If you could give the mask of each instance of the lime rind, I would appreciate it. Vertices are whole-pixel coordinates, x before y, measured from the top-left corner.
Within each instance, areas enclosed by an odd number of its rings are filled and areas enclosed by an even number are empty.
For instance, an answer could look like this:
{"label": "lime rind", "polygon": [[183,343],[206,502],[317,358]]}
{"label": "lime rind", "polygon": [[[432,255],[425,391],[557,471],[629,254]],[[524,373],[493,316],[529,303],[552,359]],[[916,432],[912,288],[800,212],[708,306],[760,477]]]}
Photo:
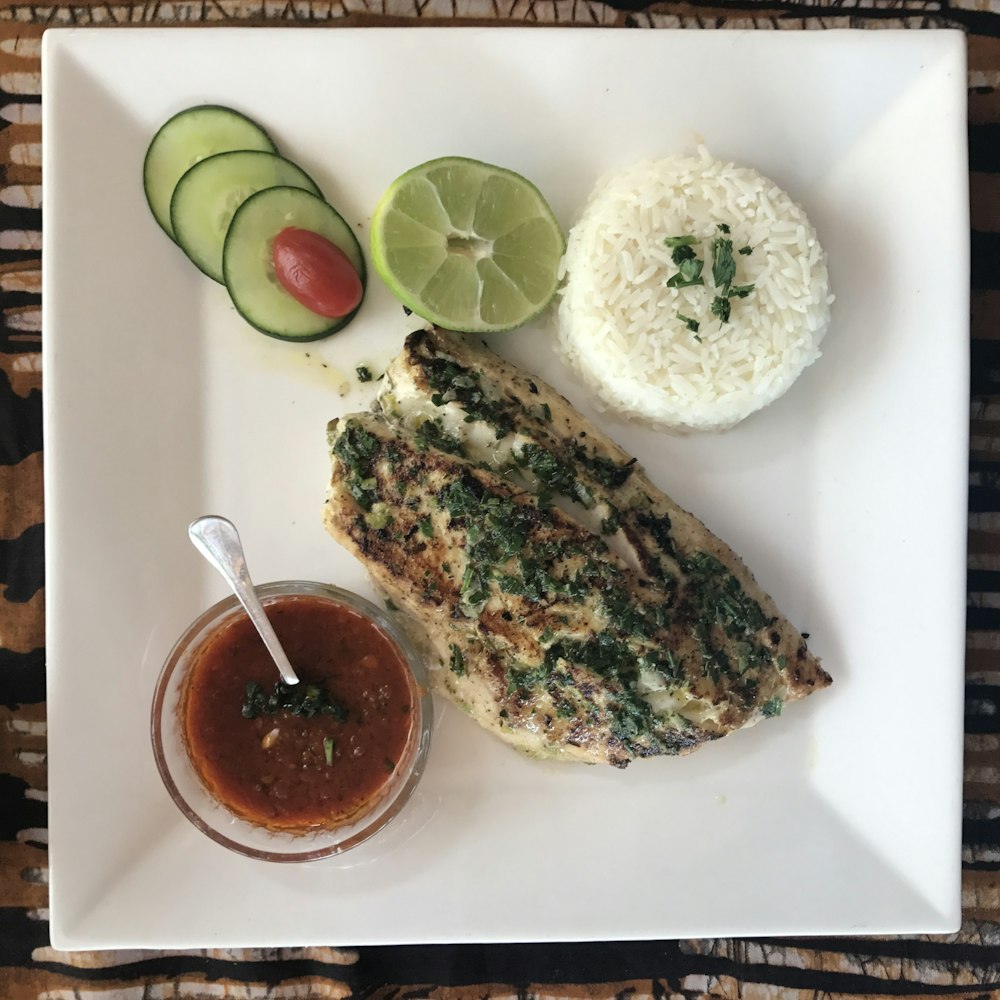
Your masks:
{"label": "lime rind", "polygon": [[536,317],[552,301],[559,284],[559,266],[565,247],[564,235],[543,196],[531,182],[507,169],[461,157],[445,157],[414,167],[395,180],[380,200],[371,219],[372,264],[395,296],[414,313],[441,327],[462,332],[496,332],[516,328]]}

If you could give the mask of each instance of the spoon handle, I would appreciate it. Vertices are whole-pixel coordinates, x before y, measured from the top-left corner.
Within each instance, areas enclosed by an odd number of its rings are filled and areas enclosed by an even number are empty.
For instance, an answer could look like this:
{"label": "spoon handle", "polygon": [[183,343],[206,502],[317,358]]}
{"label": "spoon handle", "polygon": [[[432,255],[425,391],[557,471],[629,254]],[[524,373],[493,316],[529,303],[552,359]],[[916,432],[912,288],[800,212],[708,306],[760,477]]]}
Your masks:
{"label": "spoon handle", "polygon": [[260,635],[277,666],[283,680],[290,685],[298,684],[299,680],[286,655],[257,597],[246,564],[245,556],[236,527],[227,519],[213,514],[196,519],[189,527],[188,532],[192,542],[206,558],[226,579]]}

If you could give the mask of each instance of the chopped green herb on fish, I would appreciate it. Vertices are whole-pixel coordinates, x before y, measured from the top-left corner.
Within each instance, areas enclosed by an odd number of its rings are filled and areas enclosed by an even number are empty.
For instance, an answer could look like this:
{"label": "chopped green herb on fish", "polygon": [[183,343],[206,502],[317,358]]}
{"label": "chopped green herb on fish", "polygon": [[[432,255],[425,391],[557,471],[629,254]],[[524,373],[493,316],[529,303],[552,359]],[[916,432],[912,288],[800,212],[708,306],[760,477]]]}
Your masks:
{"label": "chopped green herb on fish", "polygon": [[[380,413],[343,417],[332,426],[333,477],[325,515],[328,530],[363,561],[376,584],[424,629],[442,667],[429,673],[429,683],[513,746],[534,756],[624,765],[638,757],[683,753],[765,717],[830,682],[799,634],[781,615],[731,550],[651,484],[636,462],[575,412],[554,390],[468,340],[437,331],[414,333],[387,372]],[[394,518],[388,530],[376,530],[364,516],[386,511]]]}

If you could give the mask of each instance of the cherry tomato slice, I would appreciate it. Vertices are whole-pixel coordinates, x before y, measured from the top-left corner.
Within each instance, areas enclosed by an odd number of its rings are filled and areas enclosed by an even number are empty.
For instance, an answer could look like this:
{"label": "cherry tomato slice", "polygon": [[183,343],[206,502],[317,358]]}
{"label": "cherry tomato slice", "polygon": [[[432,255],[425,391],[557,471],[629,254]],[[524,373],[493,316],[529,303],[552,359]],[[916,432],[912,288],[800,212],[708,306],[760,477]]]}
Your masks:
{"label": "cherry tomato slice", "polygon": [[319,315],[335,318],[347,315],[359,305],[363,296],[362,282],[352,263],[342,250],[322,235],[302,228],[288,227],[279,232],[272,243],[272,260],[277,278],[286,291],[302,305]]}

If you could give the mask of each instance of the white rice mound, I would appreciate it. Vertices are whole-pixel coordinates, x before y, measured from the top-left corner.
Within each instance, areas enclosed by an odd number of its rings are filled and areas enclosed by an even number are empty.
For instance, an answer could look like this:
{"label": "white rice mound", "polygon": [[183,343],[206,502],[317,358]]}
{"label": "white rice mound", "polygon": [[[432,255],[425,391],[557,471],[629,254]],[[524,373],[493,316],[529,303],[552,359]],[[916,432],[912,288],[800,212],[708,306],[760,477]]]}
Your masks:
{"label": "white rice mound", "polygon": [[[774,183],[751,168],[715,160],[702,147],[696,155],[642,161],[600,180],[570,233],[563,265],[566,277],[558,308],[559,350],[611,410],[659,427],[687,430],[718,430],[730,427],[780,397],[820,354],[819,346],[829,325],[831,301],[825,255],[802,208]],[[755,285],[747,298],[731,298],[731,320],[723,325],[709,310],[717,291],[712,280],[711,239],[721,235],[718,224],[730,226],[736,270],[734,285]],[[669,288],[665,282],[678,271],[664,238],[685,235],[700,237],[693,249],[704,262],[704,286]],[[699,322],[697,334],[688,328],[681,315]],[[749,256],[737,253],[744,245],[753,248]]]}

